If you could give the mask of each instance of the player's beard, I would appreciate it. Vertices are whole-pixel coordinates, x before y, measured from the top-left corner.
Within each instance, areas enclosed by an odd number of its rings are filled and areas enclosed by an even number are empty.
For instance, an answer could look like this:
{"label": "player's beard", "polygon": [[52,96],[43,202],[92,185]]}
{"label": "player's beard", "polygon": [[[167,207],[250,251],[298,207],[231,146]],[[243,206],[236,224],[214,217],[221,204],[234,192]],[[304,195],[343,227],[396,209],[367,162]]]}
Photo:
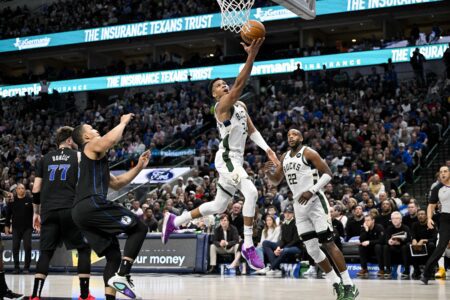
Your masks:
{"label": "player's beard", "polygon": [[301,142],[300,141],[294,144],[296,145],[290,147],[292,148],[290,149],[295,150],[299,150],[300,146],[301,146]]}

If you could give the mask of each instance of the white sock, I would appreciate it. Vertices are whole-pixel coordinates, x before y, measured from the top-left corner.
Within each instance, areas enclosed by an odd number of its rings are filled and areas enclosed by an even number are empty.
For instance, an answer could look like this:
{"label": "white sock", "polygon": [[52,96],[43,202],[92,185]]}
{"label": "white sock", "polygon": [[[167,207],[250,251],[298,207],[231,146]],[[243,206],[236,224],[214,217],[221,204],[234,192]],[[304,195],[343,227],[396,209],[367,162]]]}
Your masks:
{"label": "white sock", "polygon": [[341,281],[341,280],[334,270],[329,271],[331,272],[325,274],[325,278],[330,282],[334,283],[338,283],[338,285]]}
{"label": "white sock", "polygon": [[254,246],[253,243],[253,228],[252,226],[248,226],[244,225],[244,244],[245,248],[248,248]]}
{"label": "white sock", "polygon": [[441,257],[438,262],[438,264],[439,268],[443,268],[443,270],[445,265],[445,261],[444,257]]}
{"label": "white sock", "polygon": [[340,273],[342,278],[342,281],[344,285],[353,285],[353,283],[349,275],[348,270],[346,270]]}
{"label": "white sock", "polygon": [[192,217],[190,212],[184,212],[181,216],[177,216],[174,221],[175,226],[179,227],[179,226],[192,220]]}

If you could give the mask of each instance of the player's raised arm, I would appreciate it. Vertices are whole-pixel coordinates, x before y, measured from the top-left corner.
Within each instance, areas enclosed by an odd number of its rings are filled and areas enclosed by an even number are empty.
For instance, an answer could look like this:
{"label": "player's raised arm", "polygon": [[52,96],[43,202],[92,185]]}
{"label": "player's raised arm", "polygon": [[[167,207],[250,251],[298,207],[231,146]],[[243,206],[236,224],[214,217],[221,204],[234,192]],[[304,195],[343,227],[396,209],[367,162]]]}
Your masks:
{"label": "player's raised arm", "polygon": [[[284,177],[283,168],[282,164],[278,162],[278,165],[276,165],[271,161],[267,162],[264,167],[264,171],[269,180],[272,184],[276,186],[280,184]],[[286,153],[284,153],[281,157],[281,161],[283,161],[285,157]]]}
{"label": "player's raised arm", "polygon": [[123,132],[128,123],[131,121],[135,114],[129,113],[131,114],[122,115],[121,117],[120,124],[115,127],[105,135],[101,137],[95,138],[89,141],[87,145],[85,150],[89,152],[99,153],[103,153],[107,151],[115,145],[121,140]]}
{"label": "player's raised arm", "polygon": [[264,43],[264,38],[261,39],[253,40],[251,44],[248,47],[245,43],[241,43],[248,55],[245,64],[243,68],[237,77],[229,93],[222,98],[217,107],[217,110],[219,114],[223,112],[228,112],[231,107],[237,102],[242,93],[242,92],[251,73],[254,61],[259,51],[260,47]]}
{"label": "player's raised arm", "polygon": [[125,173],[118,176],[115,176],[111,174],[110,175],[109,187],[110,187],[115,190],[118,190],[130,183],[139,173],[139,172],[147,166],[151,157],[151,153],[150,150],[148,150],[142,153],[136,166]]}

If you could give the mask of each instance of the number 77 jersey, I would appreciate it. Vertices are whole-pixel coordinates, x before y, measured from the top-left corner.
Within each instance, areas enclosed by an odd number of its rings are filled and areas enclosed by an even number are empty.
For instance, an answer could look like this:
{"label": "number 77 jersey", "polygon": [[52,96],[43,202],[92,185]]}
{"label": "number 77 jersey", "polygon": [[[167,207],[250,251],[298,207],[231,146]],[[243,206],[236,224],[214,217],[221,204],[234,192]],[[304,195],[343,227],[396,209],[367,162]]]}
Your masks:
{"label": "number 77 jersey", "polygon": [[293,153],[291,150],[287,152],[282,163],[283,163],[283,171],[287,182],[293,194],[295,201],[299,199],[303,192],[308,191],[312,186],[316,184],[319,178],[319,173],[317,169],[316,170],[312,164],[310,164],[304,156],[304,152],[307,146],[303,146],[297,153]]}
{"label": "number 77 jersey", "polygon": [[42,214],[51,211],[67,208],[71,208],[73,205],[78,176],[78,152],[68,148],[63,148],[47,153],[36,165],[36,177],[42,178],[41,193],[41,210]]}

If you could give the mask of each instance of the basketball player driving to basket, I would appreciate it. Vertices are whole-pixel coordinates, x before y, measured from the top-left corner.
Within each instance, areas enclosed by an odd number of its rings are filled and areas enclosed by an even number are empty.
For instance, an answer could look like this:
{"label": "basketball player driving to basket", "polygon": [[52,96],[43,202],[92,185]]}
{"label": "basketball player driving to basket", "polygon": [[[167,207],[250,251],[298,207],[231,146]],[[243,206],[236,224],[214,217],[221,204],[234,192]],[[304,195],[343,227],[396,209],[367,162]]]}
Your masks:
{"label": "basketball player driving to basket", "polygon": [[209,83],[209,91],[216,101],[215,110],[215,116],[222,141],[216,154],[215,165],[219,175],[217,194],[214,200],[203,204],[199,207],[178,217],[169,213],[165,213],[162,232],[162,242],[167,243],[170,234],[183,224],[192,219],[223,212],[226,210],[228,203],[237,189],[244,195],[245,201],[243,206],[244,226],[244,243],[242,247],[242,254],[252,268],[257,270],[264,267],[264,263],[258,256],[252,241],[253,221],[258,193],[256,188],[243,167],[245,147],[247,136],[257,145],[265,151],[269,159],[276,165],[280,163],[275,153],[270,148],[254,125],[247,111],[246,105],[239,99],[250,75],[255,58],[264,40],[264,39],[253,40],[249,46],[241,43],[248,55],[245,65],[238,76],[232,88],[221,78],[216,78]]}

